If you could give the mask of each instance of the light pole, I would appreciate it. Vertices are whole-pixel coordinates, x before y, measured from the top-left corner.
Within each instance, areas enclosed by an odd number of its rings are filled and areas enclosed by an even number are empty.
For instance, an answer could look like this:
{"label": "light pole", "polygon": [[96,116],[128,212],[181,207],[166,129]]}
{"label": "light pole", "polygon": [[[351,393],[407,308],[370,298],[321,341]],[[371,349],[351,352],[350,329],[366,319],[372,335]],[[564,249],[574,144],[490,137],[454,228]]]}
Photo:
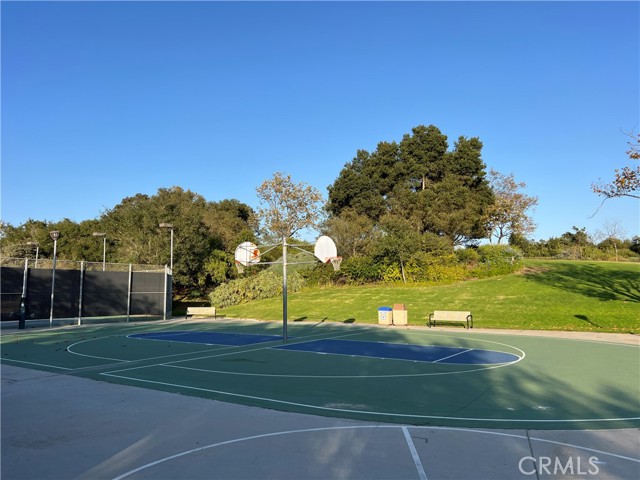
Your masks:
{"label": "light pole", "polygon": [[34,268],[37,268],[39,252],[39,243],[34,241],[29,241],[31,242],[27,242],[27,245],[36,247],[35,262]]}
{"label": "light pole", "polygon": [[97,237],[102,237],[103,239],[103,271],[105,271],[106,263],[106,233],[98,232],[93,232],[92,236]]}
{"label": "light pole", "polygon": [[173,227],[174,229],[173,224],[169,223],[160,223],[159,226],[161,228],[166,228],[170,229],[170,267],[172,271],[173,269],[173,237]]}
{"label": "light pole", "polygon": [[50,315],[50,327],[52,326],[54,305],[54,300],[55,278],[56,263],[57,249],[57,241],[60,236],[60,231],[53,231],[49,233],[51,238],[54,242],[53,260],[52,271],[52,281],[51,292]]}

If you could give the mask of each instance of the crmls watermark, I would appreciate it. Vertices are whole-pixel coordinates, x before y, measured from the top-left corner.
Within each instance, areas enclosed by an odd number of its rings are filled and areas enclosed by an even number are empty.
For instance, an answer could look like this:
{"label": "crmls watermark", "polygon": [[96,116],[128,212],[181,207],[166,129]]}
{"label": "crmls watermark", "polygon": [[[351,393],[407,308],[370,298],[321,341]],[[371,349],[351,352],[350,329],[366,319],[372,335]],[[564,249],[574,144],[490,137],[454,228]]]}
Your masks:
{"label": "crmls watermark", "polygon": [[543,474],[552,475],[597,475],[600,470],[597,464],[599,458],[592,456],[586,459],[579,456],[575,457],[570,456],[565,458],[540,456],[539,458],[529,456],[525,456],[520,459],[518,466],[521,473],[525,475]]}

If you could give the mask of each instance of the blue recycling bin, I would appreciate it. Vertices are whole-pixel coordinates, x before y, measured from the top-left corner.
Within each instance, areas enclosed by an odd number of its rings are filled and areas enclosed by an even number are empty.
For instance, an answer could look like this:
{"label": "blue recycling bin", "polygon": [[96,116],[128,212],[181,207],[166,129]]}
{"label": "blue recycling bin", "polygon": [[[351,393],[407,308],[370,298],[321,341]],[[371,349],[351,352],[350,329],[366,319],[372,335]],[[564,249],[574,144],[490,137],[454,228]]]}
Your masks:
{"label": "blue recycling bin", "polygon": [[391,325],[393,322],[393,311],[391,307],[378,307],[378,323],[381,325]]}

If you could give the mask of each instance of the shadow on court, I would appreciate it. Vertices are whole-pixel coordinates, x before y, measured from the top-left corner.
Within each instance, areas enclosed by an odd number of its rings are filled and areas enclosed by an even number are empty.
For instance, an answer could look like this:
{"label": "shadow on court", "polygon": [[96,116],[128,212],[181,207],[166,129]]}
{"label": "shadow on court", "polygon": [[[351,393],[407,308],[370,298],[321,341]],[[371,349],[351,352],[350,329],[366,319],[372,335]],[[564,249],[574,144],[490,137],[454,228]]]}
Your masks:
{"label": "shadow on court", "polygon": [[561,431],[462,429],[385,424],[290,413],[251,407],[69,376],[2,365],[2,478],[6,480],[35,479],[208,479],[363,479],[509,479],[582,477],[616,479],[638,478],[640,463],[637,430]]}
{"label": "shadow on court", "polygon": [[[499,479],[580,477],[616,479],[638,478],[640,471],[638,346],[564,339],[428,329],[389,329],[351,325],[301,322],[292,327],[287,349],[282,347],[277,323],[220,321],[181,321],[37,330],[2,335],[2,478],[10,480],[74,478],[99,479],[264,479]],[[477,358],[482,349],[512,356],[498,364],[446,363],[447,359]],[[395,353],[408,351],[433,357],[391,358]]]}

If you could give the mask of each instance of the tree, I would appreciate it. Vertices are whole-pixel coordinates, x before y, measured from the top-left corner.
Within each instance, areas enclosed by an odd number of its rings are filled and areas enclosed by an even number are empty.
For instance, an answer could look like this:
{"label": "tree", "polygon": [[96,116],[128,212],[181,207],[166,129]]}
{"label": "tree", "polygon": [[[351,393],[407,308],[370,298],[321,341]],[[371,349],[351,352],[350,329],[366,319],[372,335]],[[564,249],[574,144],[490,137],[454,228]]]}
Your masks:
{"label": "tree", "polygon": [[408,221],[400,217],[394,215],[388,214],[381,219],[380,225],[383,233],[376,241],[376,248],[379,255],[385,258],[398,263],[400,267],[401,274],[404,284],[406,281],[405,264],[412,254],[419,250],[421,246],[420,235],[413,229]]}
{"label": "tree", "polygon": [[[222,257],[216,251],[230,255],[237,244],[233,239],[251,235],[251,228],[248,221],[252,209],[236,201],[224,201],[219,204],[208,202],[199,194],[175,186],[170,188],[162,188],[153,196],[141,194],[126,198],[113,208],[104,212],[100,220],[103,228],[115,242],[113,255],[118,262],[126,263],[167,264],[170,257],[169,233],[159,228],[159,223],[172,223],[174,230],[174,285],[178,291],[198,290],[202,292],[214,283],[219,282],[222,266],[215,263]],[[228,228],[220,223],[232,223]],[[228,230],[235,230],[237,237]]]}
{"label": "tree", "polygon": [[356,157],[343,168],[333,185],[329,186],[329,198],[328,209],[332,215],[337,216],[347,209],[353,209],[356,213],[368,216],[375,224],[387,213],[403,216],[420,233],[430,232],[448,236],[457,243],[486,237],[484,222],[486,208],[493,203],[493,197],[486,178],[485,165],[481,158],[482,142],[477,138],[459,137],[452,151],[448,151],[447,137],[434,125],[413,127],[412,134],[405,134],[399,145],[394,142],[380,142],[375,152],[371,153],[359,149]]}
{"label": "tree", "polygon": [[259,208],[257,214],[261,224],[267,233],[278,239],[284,239],[289,238],[299,231],[308,228],[315,228],[320,220],[323,200],[322,196],[318,190],[302,182],[298,183],[293,183],[290,175],[285,175],[277,171],[272,179],[264,181],[256,190],[258,198],[263,206]]}
{"label": "tree", "polygon": [[495,203],[488,207],[487,217],[488,221],[489,239],[492,244],[494,236],[499,244],[511,235],[520,236],[525,236],[532,233],[535,229],[535,224],[526,212],[539,203],[536,196],[528,196],[520,191],[527,186],[524,182],[516,182],[513,174],[504,175],[491,168],[489,173],[490,185],[495,197]]}
{"label": "tree", "polygon": [[[592,191],[597,194],[604,197],[603,202],[610,198],[623,197],[628,197],[640,199],[640,164],[634,168],[630,166],[626,166],[621,169],[614,169],[614,179],[608,183],[604,183],[592,184]],[[640,160],[640,135],[627,134],[632,140],[628,142],[629,148],[626,152],[630,160]]]}
{"label": "tree", "polygon": [[640,236],[634,236],[631,240],[631,244],[629,248],[631,251],[639,255],[640,255]]}
{"label": "tree", "polygon": [[448,148],[447,138],[434,124],[427,127],[421,125],[412,129],[412,135],[405,134],[400,145],[401,156],[405,174],[409,178],[410,186],[416,190],[425,190],[428,183],[441,180],[444,176],[445,166],[445,158]]}
{"label": "tree", "polygon": [[604,230],[601,235],[604,237],[604,241],[613,245],[615,254],[615,261],[618,261],[618,256],[619,244],[621,245],[623,239],[627,233],[618,221],[614,220],[607,220],[603,226]]}
{"label": "tree", "polygon": [[323,230],[335,241],[342,256],[346,258],[357,255],[363,255],[367,253],[372,242],[377,238],[378,232],[374,227],[373,221],[365,215],[358,214],[354,209],[346,209],[338,216],[333,216],[326,221]]}
{"label": "tree", "polygon": [[583,258],[583,248],[592,242],[591,241],[585,227],[581,228],[574,226],[572,226],[573,232],[565,232],[559,239],[572,249],[572,256],[574,260],[581,259]]}

